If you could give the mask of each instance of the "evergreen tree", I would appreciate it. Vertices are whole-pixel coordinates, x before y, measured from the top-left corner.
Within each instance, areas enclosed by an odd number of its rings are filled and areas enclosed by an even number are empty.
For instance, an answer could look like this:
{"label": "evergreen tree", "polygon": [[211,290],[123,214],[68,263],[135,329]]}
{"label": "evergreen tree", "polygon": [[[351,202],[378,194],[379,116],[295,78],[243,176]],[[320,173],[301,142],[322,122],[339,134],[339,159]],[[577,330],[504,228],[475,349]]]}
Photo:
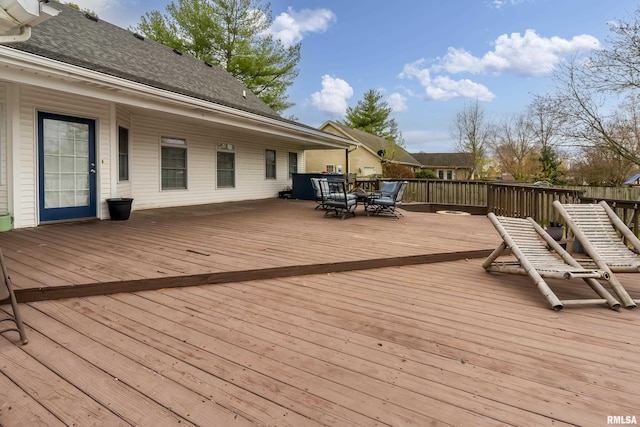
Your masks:
{"label": "evergreen tree", "polygon": [[562,163],[552,146],[547,145],[542,148],[540,152],[539,160],[542,174],[539,179],[551,182],[552,184],[556,184],[561,174],[559,169]]}
{"label": "evergreen tree", "polygon": [[300,59],[300,43],[287,47],[268,33],[272,20],[269,2],[264,6],[257,0],[178,0],[170,3],[166,8],[166,14],[162,15],[159,11],[148,12],[134,30],[157,42],[189,54],[207,62],[223,67],[272,108],[279,113],[290,107],[286,92],[298,74],[297,65]]}
{"label": "evergreen tree", "polygon": [[392,109],[387,102],[382,100],[382,94],[375,90],[371,89],[364,94],[363,99],[357,102],[356,106],[347,108],[346,118],[339,123],[351,128],[358,129],[376,135],[402,147],[404,145],[404,141],[395,119],[389,117],[392,111]]}

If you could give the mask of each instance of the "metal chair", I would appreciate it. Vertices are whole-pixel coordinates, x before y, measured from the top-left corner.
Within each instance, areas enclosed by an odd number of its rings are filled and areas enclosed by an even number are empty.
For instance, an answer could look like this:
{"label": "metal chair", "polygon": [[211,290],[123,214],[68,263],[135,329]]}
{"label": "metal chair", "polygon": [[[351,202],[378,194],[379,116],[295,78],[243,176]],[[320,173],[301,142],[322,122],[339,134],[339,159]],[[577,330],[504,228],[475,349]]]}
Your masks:
{"label": "metal chair", "polygon": [[6,322],[13,324],[0,329],[0,333],[12,331],[18,332],[21,340],[22,344],[26,344],[28,341],[20,315],[11,280],[6,267],[2,252],[0,249],[0,264],[2,271],[4,283],[0,287],[0,302],[9,299],[12,308],[13,314],[0,319],[0,323],[3,324]]}
{"label": "metal chair", "polygon": [[407,180],[403,182],[391,181],[384,181],[381,186],[380,197],[374,199],[369,202],[369,206],[372,206],[372,215],[379,215],[384,213],[389,214],[397,218],[403,217],[403,214],[396,209],[402,205],[402,198],[408,184]]}
{"label": "metal chair", "polygon": [[345,181],[327,181],[326,190],[323,185],[320,186],[323,198],[323,202],[326,210],[325,217],[332,213],[332,212],[343,219],[349,214],[355,217],[355,209],[357,205],[357,194],[347,193],[347,187]]}
{"label": "metal chair", "polygon": [[321,189],[321,185],[326,186],[326,182],[327,182],[326,178],[318,178],[312,177],[310,179],[312,187],[314,191],[314,197],[317,205],[314,209],[316,210],[320,208],[325,210],[324,200],[323,195]]}

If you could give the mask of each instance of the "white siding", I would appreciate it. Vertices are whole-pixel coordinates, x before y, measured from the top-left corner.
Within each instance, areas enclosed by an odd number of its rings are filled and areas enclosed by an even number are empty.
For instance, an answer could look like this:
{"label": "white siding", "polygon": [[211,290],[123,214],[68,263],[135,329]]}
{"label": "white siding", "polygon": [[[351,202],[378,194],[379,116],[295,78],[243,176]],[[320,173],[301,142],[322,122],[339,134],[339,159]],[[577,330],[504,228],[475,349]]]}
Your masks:
{"label": "white siding", "polygon": [[[97,197],[99,201],[111,196],[110,142],[111,138],[109,103],[97,99],[77,96],[70,94],[23,85],[20,89],[20,131],[21,139],[19,143],[19,175],[15,178],[19,179],[19,194],[16,200],[20,210],[16,217],[16,227],[23,227],[34,226],[38,224],[38,212],[37,208],[38,194],[37,169],[37,112],[47,112],[96,120]],[[106,216],[106,203],[99,203],[100,217]]]}
{"label": "white siding", "polygon": [[[302,150],[294,145],[272,140],[266,141],[258,137],[240,131],[203,124],[184,123],[178,119],[156,118],[133,114],[131,121],[130,137],[131,145],[131,186],[134,199],[134,209],[200,204],[276,197],[278,193],[292,183],[288,176],[288,152],[299,152],[299,165],[303,165]],[[188,148],[187,163],[188,185],[187,190],[161,190],[160,175],[160,136],[168,136],[187,139]],[[216,189],[216,143],[231,143],[235,145],[236,173],[236,187]],[[265,149],[275,149],[277,157],[277,180],[265,179]]]}
{"label": "white siding", "polygon": [[[19,129],[19,141],[12,141],[5,136],[16,152],[12,157],[14,168],[13,178],[0,174],[0,210],[8,204],[8,197],[13,197],[16,222],[16,227],[38,226],[38,189],[37,116],[39,111],[96,120],[97,193],[99,218],[108,218],[108,210],[105,199],[112,197],[134,197],[133,209],[179,206],[277,197],[278,192],[291,185],[288,175],[288,152],[298,153],[298,172],[304,172],[304,151],[296,144],[241,129],[188,119],[175,115],[154,113],[124,105],[116,105],[104,100],[25,85],[12,85],[13,99],[19,100],[15,122]],[[160,171],[160,136],[169,136],[186,139],[188,144],[188,188],[184,190],[161,190]],[[235,188],[216,188],[216,146],[220,142],[235,144]],[[119,183],[117,173],[117,125],[129,128],[130,158],[129,182]],[[265,149],[275,149],[277,157],[277,179],[265,179]],[[6,175],[6,142],[0,142],[0,173]],[[0,111],[10,96],[0,84]],[[15,188],[15,196],[7,192],[7,185]],[[0,126],[0,139],[3,131]]]}

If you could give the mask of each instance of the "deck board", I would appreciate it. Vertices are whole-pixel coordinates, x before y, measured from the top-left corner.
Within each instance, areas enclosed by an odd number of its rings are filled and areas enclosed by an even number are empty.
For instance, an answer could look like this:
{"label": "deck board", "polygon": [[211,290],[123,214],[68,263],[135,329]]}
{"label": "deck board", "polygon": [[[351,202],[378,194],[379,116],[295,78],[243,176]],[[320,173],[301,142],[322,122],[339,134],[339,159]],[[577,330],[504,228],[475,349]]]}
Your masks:
{"label": "deck board", "polygon": [[[362,214],[342,221],[336,218],[325,218],[323,212],[314,210],[315,202],[275,199],[265,201],[134,211],[129,221],[95,221],[46,225],[35,228],[14,230],[0,235],[0,244],[17,289],[34,289],[59,286],[69,286],[114,281],[129,281],[237,271],[365,260],[390,256],[397,257],[475,250],[488,250],[500,242],[484,217],[465,216],[464,221],[457,216],[406,212],[402,220],[386,217],[370,217]],[[469,233],[474,233],[474,240],[468,241]],[[442,229],[451,229],[446,235],[441,234]]]}
{"label": "deck board", "polygon": [[[407,212],[402,220],[361,216],[342,221],[324,217],[310,204],[272,200],[265,205],[246,203],[224,205],[212,213],[209,207],[133,213],[131,221],[55,225],[0,234],[0,240],[16,286],[100,286],[147,281],[162,284],[173,277],[234,277],[233,282],[184,287],[109,294],[19,304],[30,343],[21,347],[15,332],[0,336],[0,425],[199,425],[348,426],[453,425],[607,425],[607,415],[639,416],[639,310],[614,311],[599,305],[551,310],[528,277],[484,272],[481,257],[442,262],[441,254],[494,248],[500,240],[486,218]],[[593,291],[580,281],[549,280],[560,298],[588,297]],[[242,280],[260,269],[298,268],[306,274]],[[441,261],[374,268],[383,259],[430,256]],[[322,263],[329,265],[367,263],[367,269],[323,270],[323,274],[307,274]],[[633,297],[640,298],[640,283],[633,273],[618,276]]]}

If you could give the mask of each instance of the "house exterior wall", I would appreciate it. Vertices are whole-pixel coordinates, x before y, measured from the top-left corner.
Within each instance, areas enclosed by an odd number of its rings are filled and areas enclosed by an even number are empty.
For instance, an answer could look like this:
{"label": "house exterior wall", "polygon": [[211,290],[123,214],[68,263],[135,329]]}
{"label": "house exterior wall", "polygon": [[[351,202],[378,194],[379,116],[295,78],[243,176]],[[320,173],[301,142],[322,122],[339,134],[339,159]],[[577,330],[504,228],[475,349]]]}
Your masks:
{"label": "house exterior wall", "polygon": [[[0,212],[9,211],[14,215],[16,228],[37,226],[39,222],[38,207],[38,176],[37,121],[39,111],[95,120],[96,126],[96,146],[98,218],[109,218],[106,199],[112,197],[134,197],[133,209],[153,208],[277,197],[278,192],[291,185],[289,174],[289,152],[297,153],[299,173],[305,171],[303,150],[295,143],[281,141],[276,138],[193,119],[186,120],[180,116],[156,113],[147,110],[131,109],[125,105],[90,97],[22,84],[0,82]],[[188,190],[161,190],[160,141],[161,135],[187,139]],[[234,144],[236,160],[235,188],[216,188],[216,149],[219,142]],[[118,174],[118,126],[129,128],[129,180],[120,182]],[[267,179],[265,168],[265,149],[276,150],[276,179]]]}
{"label": "house exterior wall", "polygon": [[[331,165],[335,167],[341,166],[343,173],[347,173],[346,155],[345,150],[339,149],[335,149],[331,150],[308,150],[305,154],[306,161],[305,166],[306,170],[310,173],[320,173],[327,172],[327,166]],[[337,169],[332,172],[337,172]]]}
{"label": "house exterior wall", "polygon": [[349,154],[351,171],[352,173],[356,173],[357,176],[362,177],[369,176],[373,174],[378,175],[382,175],[382,164],[380,158],[361,146]]}
{"label": "house exterior wall", "polygon": [[[176,118],[157,117],[135,114],[131,115],[130,139],[130,194],[134,199],[134,209],[138,209],[211,203],[268,198],[275,197],[286,187],[291,185],[291,180],[288,175],[289,152],[295,152],[298,156],[298,172],[304,172],[302,152],[297,146],[272,139],[257,138],[249,134],[211,124],[198,124],[182,122]],[[161,161],[160,142],[162,136],[185,139],[187,143],[187,189],[162,190],[160,176]],[[233,144],[235,148],[235,188],[217,188],[217,143]],[[276,151],[276,179],[266,179],[265,152],[268,148]]]}
{"label": "house exterior wall", "polygon": [[[37,112],[53,113],[96,120],[97,194],[98,201],[111,196],[110,176],[111,146],[110,141],[112,137],[110,124],[109,103],[92,98],[77,96],[62,92],[42,89],[27,85],[14,85],[19,103],[19,117],[12,118],[14,124],[19,123],[17,142],[14,134],[11,143],[14,150],[13,161],[14,209],[15,227],[26,227],[38,225],[37,136]],[[102,206],[99,217],[106,216],[106,206]]]}
{"label": "house exterior wall", "polygon": [[[326,171],[326,165],[343,165],[343,173],[354,173],[359,177],[368,176],[373,174],[378,175],[382,175],[382,163],[379,157],[366,149],[362,146],[349,150],[349,171],[346,170],[344,150],[315,150],[306,152],[306,168],[311,172],[321,172]],[[324,126],[322,130],[335,135],[345,136],[333,126]]]}

